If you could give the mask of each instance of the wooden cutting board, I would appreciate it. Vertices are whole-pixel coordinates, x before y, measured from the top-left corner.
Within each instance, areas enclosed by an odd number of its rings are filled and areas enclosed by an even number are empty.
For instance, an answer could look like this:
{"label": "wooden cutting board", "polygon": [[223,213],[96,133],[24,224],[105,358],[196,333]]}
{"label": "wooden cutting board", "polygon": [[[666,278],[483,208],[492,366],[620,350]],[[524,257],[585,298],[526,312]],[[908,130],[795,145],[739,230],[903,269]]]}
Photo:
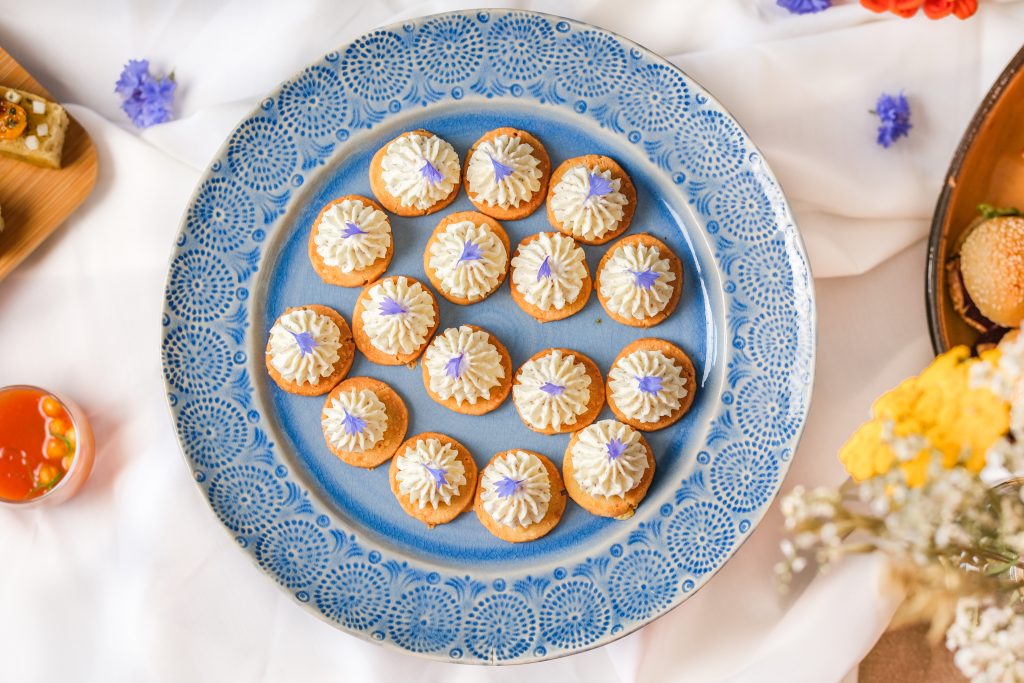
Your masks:
{"label": "wooden cutting board", "polygon": [[[6,226],[0,234],[0,281],[61,225],[64,221],[91,192],[97,178],[97,153],[89,136],[79,123],[71,116],[64,146],[62,168],[57,170],[40,168],[27,163],[0,157],[0,207]],[[0,84],[36,93],[52,101],[50,94],[0,46]]]}

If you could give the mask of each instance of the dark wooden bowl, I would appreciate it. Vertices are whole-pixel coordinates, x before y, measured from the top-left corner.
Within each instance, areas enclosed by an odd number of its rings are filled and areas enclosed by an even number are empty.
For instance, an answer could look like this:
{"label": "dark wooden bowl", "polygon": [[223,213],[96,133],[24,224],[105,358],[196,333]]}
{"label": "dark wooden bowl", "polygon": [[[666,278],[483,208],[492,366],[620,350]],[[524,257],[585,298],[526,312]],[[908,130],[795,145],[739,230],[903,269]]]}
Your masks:
{"label": "dark wooden bowl", "polygon": [[973,345],[979,333],[964,322],[953,307],[948,290],[945,265],[964,230],[978,215],[977,207],[981,202],[1000,207],[1013,206],[1024,209],[1024,47],[999,76],[974,115],[952,159],[933,219],[928,248],[926,272],[926,292],[928,319],[933,347],[938,354],[960,344]]}

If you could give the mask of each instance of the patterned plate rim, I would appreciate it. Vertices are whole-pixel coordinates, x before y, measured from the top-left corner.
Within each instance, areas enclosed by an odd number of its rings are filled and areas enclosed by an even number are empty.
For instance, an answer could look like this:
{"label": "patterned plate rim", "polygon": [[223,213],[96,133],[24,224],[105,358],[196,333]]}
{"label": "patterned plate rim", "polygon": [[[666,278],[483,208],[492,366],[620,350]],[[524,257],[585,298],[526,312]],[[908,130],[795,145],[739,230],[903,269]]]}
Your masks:
{"label": "patterned plate rim", "polygon": [[[187,206],[170,259],[162,321],[162,364],[169,408],[181,450],[200,490],[238,545],[302,605],[333,625],[362,638],[433,659],[471,663],[527,663],[585,651],[625,636],[678,606],[716,574],[753,532],[778,494],[805,425],[813,385],[817,327],[813,285],[803,242],[778,182],[745,131],[707,90],[665,59],[612,32],[577,21],[527,10],[454,10],[377,28],[338,48],[275,89],[237,125],[200,178]],[[315,506],[307,490],[291,479],[262,426],[245,350],[251,347],[249,282],[260,266],[263,242],[285,213],[294,189],[343,146],[351,130],[370,129],[407,105],[495,96],[527,99],[594,117],[604,129],[642,148],[657,172],[668,172],[703,220],[724,285],[725,324],[715,344],[727,378],[705,444],[670,502],[632,524],[632,531],[575,566],[484,581],[392,559]],[[745,479],[755,478],[761,487],[717,491],[715,464],[738,462]],[[744,394],[768,402],[773,413],[744,416]],[[304,110],[300,95],[308,89],[331,96]],[[331,108],[346,125],[328,128],[322,108]],[[710,139],[736,156],[709,154]],[[246,149],[264,149],[253,162]],[[610,86],[600,69],[614,70]],[[461,49],[440,54],[448,43]]]}

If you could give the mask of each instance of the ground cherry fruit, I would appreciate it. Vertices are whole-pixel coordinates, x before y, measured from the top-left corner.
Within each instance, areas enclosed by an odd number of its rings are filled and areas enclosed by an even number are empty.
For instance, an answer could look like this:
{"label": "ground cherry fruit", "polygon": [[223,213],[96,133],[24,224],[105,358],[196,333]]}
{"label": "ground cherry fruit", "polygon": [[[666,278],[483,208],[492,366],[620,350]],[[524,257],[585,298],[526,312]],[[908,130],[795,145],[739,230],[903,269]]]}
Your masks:
{"label": "ground cherry fruit", "polygon": [[69,428],[68,424],[61,418],[54,418],[49,421],[49,432],[54,435],[63,435]]}
{"label": "ground cherry fruit", "polygon": [[49,417],[58,417],[62,412],[62,407],[56,399],[50,396],[48,396],[42,399],[41,406],[44,414]]}
{"label": "ground cherry fruit", "polygon": [[40,467],[38,474],[38,479],[39,485],[45,487],[52,484],[60,473],[57,468],[51,465],[45,464]]}
{"label": "ground cherry fruit", "polygon": [[60,439],[49,439],[46,443],[45,449],[46,457],[49,459],[56,459],[64,457],[67,453],[66,445]]}
{"label": "ground cherry fruit", "polygon": [[14,139],[20,136],[25,130],[27,126],[27,114],[24,108],[12,103],[4,102],[0,102],[0,139]]}

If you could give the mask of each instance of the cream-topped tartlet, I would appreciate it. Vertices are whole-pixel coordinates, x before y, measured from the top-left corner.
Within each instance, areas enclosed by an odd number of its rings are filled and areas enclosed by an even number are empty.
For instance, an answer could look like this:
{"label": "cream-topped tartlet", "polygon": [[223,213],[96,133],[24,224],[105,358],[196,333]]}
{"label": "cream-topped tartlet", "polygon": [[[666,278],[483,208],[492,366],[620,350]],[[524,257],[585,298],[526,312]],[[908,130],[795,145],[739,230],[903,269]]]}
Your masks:
{"label": "cream-topped tartlet", "polygon": [[524,542],[542,537],[557,525],[564,511],[567,497],[561,477],[553,463],[543,455],[530,451],[516,449],[496,454],[481,472],[475,498],[474,509],[482,524],[495,536],[510,542]]}
{"label": "cream-topped tartlet", "polygon": [[575,431],[589,425],[596,417],[604,404],[604,387],[599,369],[591,359],[577,352],[561,348],[542,350],[529,359],[521,366],[516,374],[512,390],[513,400],[519,415],[528,428],[541,433],[551,434]]}
{"label": "cream-topped tartlet", "polygon": [[652,450],[642,435],[630,426],[614,420],[600,420],[573,434],[563,458],[563,475],[568,495],[583,508],[594,514],[621,519],[629,518],[646,494],[653,478],[655,463]]}
{"label": "cream-topped tartlet", "polygon": [[444,297],[454,303],[464,305],[478,302],[486,298],[500,287],[508,272],[509,264],[509,239],[501,225],[492,218],[477,212],[455,212],[441,220],[433,232],[424,251],[424,269],[431,282]]}
{"label": "cream-topped tartlet", "polygon": [[636,191],[628,175],[615,161],[607,157],[596,155],[588,155],[566,160],[552,174],[547,200],[547,211],[549,223],[560,231],[585,244],[594,245],[603,244],[620,235],[629,227],[636,208]]}
{"label": "cream-topped tartlet", "polygon": [[275,322],[270,331],[265,354],[265,363],[270,376],[281,389],[290,393],[310,396],[326,394],[345,377],[351,367],[354,357],[353,334],[344,318],[336,311],[326,306],[307,305],[287,309]]}
{"label": "cream-topped tartlet", "polygon": [[551,170],[550,159],[543,145],[528,132],[508,127],[503,127],[490,131],[482,136],[469,151],[465,167],[465,182],[468,198],[480,212],[502,220],[514,220],[523,218],[533,213],[545,199]]}
{"label": "cream-topped tartlet", "polygon": [[365,468],[373,468],[390,458],[404,438],[408,427],[408,411],[403,401],[391,387],[381,381],[366,377],[353,377],[341,383],[333,389],[326,399],[321,414],[321,425],[325,441],[329,449],[346,464]]}
{"label": "cream-topped tartlet", "polygon": [[390,221],[380,206],[372,200],[358,195],[349,195],[331,201],[320,212],[313,224],[308,247],[310,259],[315,271],[326,283],[347,287],[363,286],[375,280],[385,272],[391,260],[393,252],[393,241]]}
{"label": "cream-topped tartlet", "polygon": [[366,357],[373,362],[384,365],[396,365],[413,363],[430,341],[439,323],[439,310],[432,292],[420,282],[407,276],[392,276],[380,280],[364,288],[357,300],[353,313],[353,321],[355,344]]}
{"label": "cream-topped tartlet", "polygon": [[695,369],[688,355],[673,344],[660,339],[646,338],[629,343],[618,355],[609,370],[606,390],[609,406],[620,420],[634,428],[646,431],[658,430],[676,422],[690,409],[694,398],[696,375]]}
{"label": "cream-topped tartlet", "polygon": [[371,188],[378,201],[390,212],[403,216],[418,216],[433,213],[447,206],[456,198],[461,182],[461,167],[459,157],[450,143],[428,131],[420,129],[402,134],[381,148],[372,159],[369,173]]}
{"label": "cream-topped tartlet", "polygon": [[572,238],[557,232],[542,232],[528,236],[521,241],[511,261],[511,273],[510,286],[513,300],[529,315],[542,323],[567,318],[582,309],[588,301],[592,288],[592,283],[584,251]]}
{"label": "cream-topped tartlet", "polygon": [[452,521],[471,505],[477,482],[477,467],[469,451],[460,443],[444,434],[428,432],[412,436],[398,448],[389,468],[389,478],[392,491],[405,512],[431,527]]}
{"label": "cream-topped tartlet", "polygon": [[635,327],[649,327],[659,324],[671,315],[679,301],[682,285],[682,263],[664,243],[644,233],[623,238],[614,244],[601,259],[596,276],[598,298],[606,313],[617,322]]}
{"label": "cream-topped tartlet", "polygon": [[454,411],[469,415],[481,415],[498,408],[507,396],[512,387],[512,368],[509,353],[495,336],[476,326],[463,325],[457,328],[450,328],[436,335],[425,351],[421,362],[424,385],[430,398]]}

